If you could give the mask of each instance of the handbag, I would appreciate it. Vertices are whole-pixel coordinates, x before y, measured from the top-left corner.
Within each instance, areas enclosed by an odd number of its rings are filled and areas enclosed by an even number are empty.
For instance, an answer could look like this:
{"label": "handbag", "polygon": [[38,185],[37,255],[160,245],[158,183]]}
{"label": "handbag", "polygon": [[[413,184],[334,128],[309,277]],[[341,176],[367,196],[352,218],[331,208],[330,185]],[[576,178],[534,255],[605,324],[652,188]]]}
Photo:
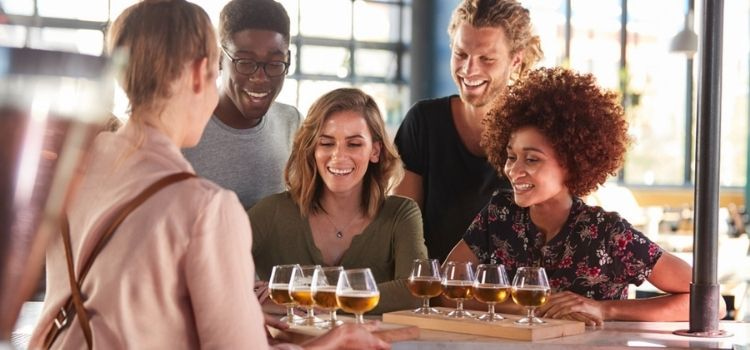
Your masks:
{"label": "handbag", "polygon": [[88,348],[92,349],[92,338],[88,315],[83,304],[83,299],[81,293],[81,286],[94,260],[110,240],[114,232],[129,214],[154,194],[171,184],[195,177],[195,174],[184,172],[167,175],[150,185],[130,201],[123,206],[100,237],[92,252],[85,261],[76,280],[67,215],[63,215],[61,222],[61,234],[64,246],[69,280],[71,289],[71,294],[55,316],[50,329],[44,339],[43,348],[50,349],[55,340],[70,323],[76,315],[83,332]]}

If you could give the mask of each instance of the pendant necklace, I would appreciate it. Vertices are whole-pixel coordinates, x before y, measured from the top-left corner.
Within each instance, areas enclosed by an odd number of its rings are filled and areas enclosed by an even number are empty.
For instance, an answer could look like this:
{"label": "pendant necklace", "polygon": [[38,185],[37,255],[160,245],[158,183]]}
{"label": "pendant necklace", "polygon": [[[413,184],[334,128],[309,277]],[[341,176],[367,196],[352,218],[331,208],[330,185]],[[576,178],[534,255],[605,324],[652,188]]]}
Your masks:
{"label": "pendant necklace", "polygon": [[352,225],[357,218],[359,216],[356,216],[350,220],[350,221],[343,229],[339,229],[325,210],[323,210],[323,212],[326,218],[334,228],[335,232],[335,236],[339,239],[342,239],[344,235],[343,233]]}

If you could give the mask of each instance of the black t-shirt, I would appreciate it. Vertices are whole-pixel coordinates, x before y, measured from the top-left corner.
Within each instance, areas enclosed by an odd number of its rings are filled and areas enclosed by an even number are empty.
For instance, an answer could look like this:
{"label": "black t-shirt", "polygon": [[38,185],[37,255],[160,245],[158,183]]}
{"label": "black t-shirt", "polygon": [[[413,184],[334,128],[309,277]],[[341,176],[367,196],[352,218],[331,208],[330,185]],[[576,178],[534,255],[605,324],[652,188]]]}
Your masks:
{"label": "black t-shirt", "polygon": [[423,211],[424,235],[429,257],[438,259],[442,262],[456,243],[462,238],[472,220],[489,200],[492,194],[498,187],[510,190],[510,184],[504,178],[500,179],[493,167],[486,162],[486,158],[473,155],[466,148],[460,138],[454,124],[451,109],[451,98],[458,98],[456,95],[437,99],[420,101],[409,110],[395,137],[395,142],[407,170],[422,176],[423,184]]}

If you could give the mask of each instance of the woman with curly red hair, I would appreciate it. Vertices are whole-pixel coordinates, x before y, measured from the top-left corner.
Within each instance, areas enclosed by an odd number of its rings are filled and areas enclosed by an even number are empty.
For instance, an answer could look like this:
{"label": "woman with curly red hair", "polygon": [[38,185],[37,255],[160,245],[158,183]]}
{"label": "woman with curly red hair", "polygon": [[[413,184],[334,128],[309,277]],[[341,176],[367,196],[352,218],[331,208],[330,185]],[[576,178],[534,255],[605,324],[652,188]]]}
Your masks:
{"label": "woman with curly red hair", "polygon": [[[511,87],[488,114],[482,142],[491,164],[512,183],[513,194],[498,191],[474,220],[459,243],[454,247],[447,260],[503,264],[511,280],[522,265],[545,267],[553,293],[547,303],[537,310],[542,317],[575,319],[597,326],[606,320],[672,321],[688,319],[689,313],[689,286],[691,279],[691,266],[666,252],[616,213],[585,204],[581,198],[597,188],[622,165],[629,141],[626,122],[616,93],[599,89],[592,74],[580,75],[562,68],[543,68],[531,72],[527,78]],[[646,280],[668,294],[650,299],[626,300],[629,283],[639,285]],[[507,301],[501,308],[507,312],[521,312],[520,308]]]}

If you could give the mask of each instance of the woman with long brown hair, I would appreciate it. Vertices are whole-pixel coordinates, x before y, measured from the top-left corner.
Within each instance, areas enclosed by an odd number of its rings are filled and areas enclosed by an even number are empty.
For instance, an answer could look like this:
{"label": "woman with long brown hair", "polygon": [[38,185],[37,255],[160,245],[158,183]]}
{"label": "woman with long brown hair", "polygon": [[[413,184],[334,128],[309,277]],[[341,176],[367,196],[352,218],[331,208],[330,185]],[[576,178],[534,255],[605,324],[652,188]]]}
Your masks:
{"label": "woman with long brown hair", "polygon": [[329,266],[338,265],[348,268],[371,268],[381,293],[380,305],[373,313],[409,308],[418,304],[418,300],[411,296],[406,288],[405,279],[409,276],[413,259],[426,258],[420,211],[415,202],[407,198],[387,195],[389,188],[400,180],[401,164],[395,149],[386,133],[383,120],[375,101],[361,90],[343,87],[325,94],[314,103],[295,138],[292,153],[286,167],[285,176],[288,191],[267,197],[250,209],[249,213],[253,228],[253,253],[260,278],[267,280],[274,265],[294,263]]}

